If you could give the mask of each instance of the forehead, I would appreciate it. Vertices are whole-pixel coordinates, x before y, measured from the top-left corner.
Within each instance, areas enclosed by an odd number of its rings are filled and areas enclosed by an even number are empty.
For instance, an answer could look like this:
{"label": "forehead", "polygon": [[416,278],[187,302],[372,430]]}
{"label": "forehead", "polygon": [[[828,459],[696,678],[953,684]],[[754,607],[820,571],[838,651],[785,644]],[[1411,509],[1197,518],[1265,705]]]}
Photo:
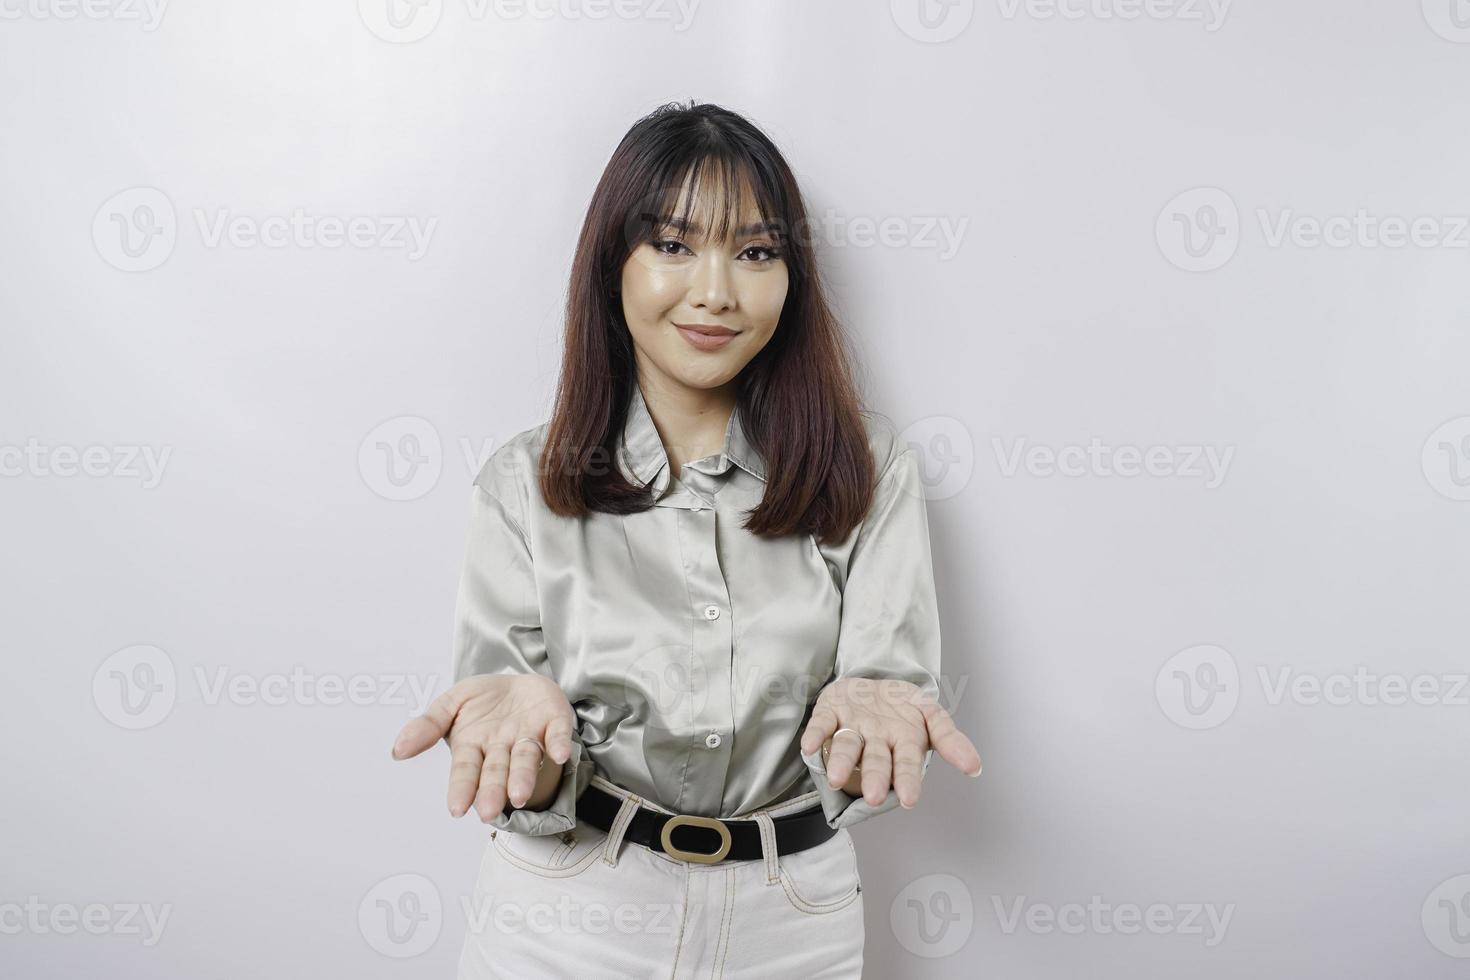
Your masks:
{"label": "forehead", "polygon": [[677,187],[669,187],[663,195],[662,219],[692,234],[705,235],[712,229],[730,234],[752,233],[763,219],[755,191],[747,177],[704,170],[698,177],[697,185],[693,173],[683,175]]}

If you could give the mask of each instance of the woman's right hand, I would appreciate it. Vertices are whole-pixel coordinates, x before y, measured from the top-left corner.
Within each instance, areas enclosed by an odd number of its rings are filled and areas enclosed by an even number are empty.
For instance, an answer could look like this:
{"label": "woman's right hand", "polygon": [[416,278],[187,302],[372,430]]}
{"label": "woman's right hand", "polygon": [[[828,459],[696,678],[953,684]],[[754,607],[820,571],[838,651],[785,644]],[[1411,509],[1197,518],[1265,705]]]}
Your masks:
{"label": "woman's right hand", "polygon": [[[560,686],[542,674],[476,675],[463,679],[434,700],[424,714],[408,721],[397,735],[392,751],[393,759],[406,759],[418,755],[444,737],[452,753],[447,807],[454,818],[463,815],[472,803],[484,823],[492,820],[504,810],[507,799],[519,809],[548,784],[554,787],[560,780],[560,768],[571,755],[575,713]],[[541,742],[555,767],[538,783],[541,752],[534,743],[517,741],[524,736]]]}

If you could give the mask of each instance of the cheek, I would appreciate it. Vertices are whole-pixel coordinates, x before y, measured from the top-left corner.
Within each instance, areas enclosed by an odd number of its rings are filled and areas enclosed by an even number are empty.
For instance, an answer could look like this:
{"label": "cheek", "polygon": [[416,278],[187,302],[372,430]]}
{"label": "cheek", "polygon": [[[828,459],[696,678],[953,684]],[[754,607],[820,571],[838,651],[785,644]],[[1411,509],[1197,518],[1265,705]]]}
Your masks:
{"label": "cheek", "polygon": [[649,267],[636,259],[630,259],[624,268],[622,278],[622,291],[625,313],[631,320],[651,321],[660,317],[677,302],[683,290],[681,277],[668,271]]}
{"label": "cheek", "polygon": [[788,291],[788,277],[784,274],[771,273],[761,277],[750,286],[747,302],[753,319],[757,320],[765,332],[774,332],[786,300]]}

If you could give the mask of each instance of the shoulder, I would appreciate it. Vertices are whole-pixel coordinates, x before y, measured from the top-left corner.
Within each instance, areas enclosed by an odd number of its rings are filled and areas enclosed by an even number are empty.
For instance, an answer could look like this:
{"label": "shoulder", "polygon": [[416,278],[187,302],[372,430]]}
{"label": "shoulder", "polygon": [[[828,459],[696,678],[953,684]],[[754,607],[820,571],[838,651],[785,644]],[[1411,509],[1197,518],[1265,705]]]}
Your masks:
{"label": "shoulder", "polygon": [[860,414],[865,426],[869,450],[873,460],[875,480],[881,482],[883,478],[893,472],[903,456],[913,453],[910,446],[887,416],[872,410],[863,410]]}
{"label": "shoulder", "polygon": [[523,521],[533,501],[539,499],[538,479],[539,465],[548,423],[542,424],[522,431],[509,438],[493,451],[482,465],[473,482],[475,486],[489,494]]}

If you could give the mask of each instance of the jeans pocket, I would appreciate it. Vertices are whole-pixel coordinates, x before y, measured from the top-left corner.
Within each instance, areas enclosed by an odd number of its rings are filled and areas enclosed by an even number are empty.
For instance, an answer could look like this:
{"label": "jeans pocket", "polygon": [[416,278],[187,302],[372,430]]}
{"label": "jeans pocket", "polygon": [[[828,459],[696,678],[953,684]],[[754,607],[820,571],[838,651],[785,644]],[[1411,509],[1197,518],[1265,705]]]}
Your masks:
{"label": "jeans pocket", "polygon": [[856,854],[848,831],[843,829],[820,845],[788,854],[779,855],[781,885],[791,905],[799,911],[810,914],[824,914],[838,911],[852,904],[860,893],[860,880]]}
{"label": "jeans pocket", "polygon": [[559,834],[543,835],[524,835],[498,829],[492,833],[491,848],[509,863],[521,869],[545,878],[567,878],[582,874],[592,866],[601,853],[607,838],[605,831],[579,820],[573,829]]}

